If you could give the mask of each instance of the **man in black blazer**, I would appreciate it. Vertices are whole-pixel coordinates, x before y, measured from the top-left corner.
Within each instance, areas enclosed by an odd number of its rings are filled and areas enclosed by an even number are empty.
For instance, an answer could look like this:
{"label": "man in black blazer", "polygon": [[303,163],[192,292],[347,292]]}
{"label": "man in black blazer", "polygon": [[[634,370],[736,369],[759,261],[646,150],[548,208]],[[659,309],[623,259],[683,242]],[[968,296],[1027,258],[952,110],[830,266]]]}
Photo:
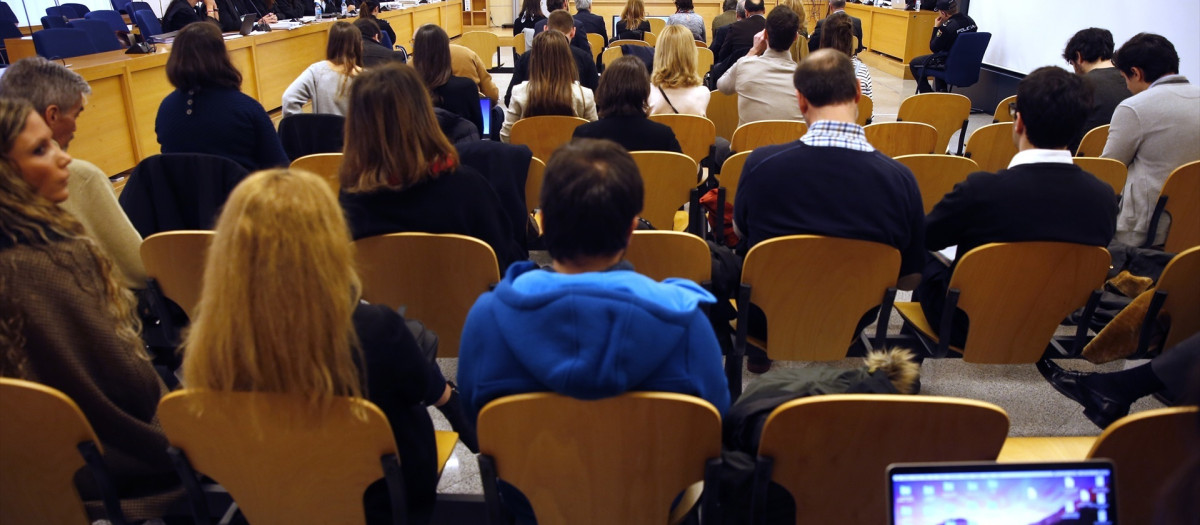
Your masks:
{"label": "man in black blazer", "polygon": [[374,20],[360,17],[354,23],[355,27],[359,29],[362,34],[363,42],[363,65],[368,68],[393,62],[406,62],[405,56],[401,53],[389,49],[380,42],[381,30]]}
{"label": "man in black blazer", "polygon": [[[824,19],[818,20],[814,30],[809,39],[808,46],[810,52],[819,49],[822,26]],[[858,38],[856,53],[860,52],[864,49],[861,19],[851,16],[853,35]],[[829,10],[828,14],[831,15],[837,12],[844,12],[846,0],[831,0],[828,2]]]}
{"label": "man in black blazer", "polygon": [[[574,32],[568,36],[570,40],[570,45],[574,48],[581,49],[590,55],[592,52],[587,36],[588,31],[584,27],[581,21],[577,19],[573,19]],[[566,9],[566,0],[548,0],[546,4],[548,12],[552,12]],[[534,26],[534,35],[547,29],[548,23],[548,19],[539,21]]]}
{"label": "man in black blazer", "polygon": [[[605,48],[607,47],[608,41],[607,27],[603,17],[590,12],[591,0],[576,0],[577,13],[573,16],[577,25],[581,25],[587,34],[591,33],[598,34],[602,36]],[[584,37],[586,40],[586,33]]]}
{"label": "man in black blazer", "polygon": [[[577,66],[580,85],[593,90],[598,86],[598,76],[596,64],[590,52],[583,50],[573,44],[570,49]],[[574,25],[573,17],[566,11],[561,9],[551,12],[545,29],[558,31],[570,38],[579,31]],[[531,51],[517,58],[512,78],[505,96],[505,105],[509,104],[513,87],[529,79],[529,66]]]}
{"label": "man in black blazer", "polygon": [[744,4],[745,18],[730,25],[730,28],[716,57],[717,62],[724,62],[731,57],[739,58],[745,55],[753,45],[754,36],[765,29],[766,24],[764,0],[746,0]]}

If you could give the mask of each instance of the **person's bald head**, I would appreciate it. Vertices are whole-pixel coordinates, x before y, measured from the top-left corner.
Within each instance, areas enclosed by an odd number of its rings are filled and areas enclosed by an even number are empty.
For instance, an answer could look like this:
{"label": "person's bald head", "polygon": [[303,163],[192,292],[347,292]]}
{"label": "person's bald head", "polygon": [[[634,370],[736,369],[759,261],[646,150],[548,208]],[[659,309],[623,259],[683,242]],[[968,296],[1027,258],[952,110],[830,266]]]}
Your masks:
{"label": "person's bald head", "polygon": [[569,37],[574,29],[573,17],[566,10],[558,10],[550,13],[547,22],[547,29],[555,30]]}
{"label": "person's bald head", "polygon": [[838,104],[857,102],[858,92],[858,82],[851,59],[843,53],[830,48],[824,48],[813,52],[798,65],[793,76],[794,87],[812,106],[821,107]]}

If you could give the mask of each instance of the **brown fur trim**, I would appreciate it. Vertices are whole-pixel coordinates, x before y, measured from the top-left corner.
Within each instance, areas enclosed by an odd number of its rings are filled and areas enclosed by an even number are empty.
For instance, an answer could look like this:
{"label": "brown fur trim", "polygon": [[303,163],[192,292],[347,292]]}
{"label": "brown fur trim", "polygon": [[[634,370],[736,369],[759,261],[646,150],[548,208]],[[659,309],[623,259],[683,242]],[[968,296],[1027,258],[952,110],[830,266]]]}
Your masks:
{"label": "brown fur trim", "polygon": [[[1128,357],[1137,350],[1142,325],[1155,290],[1149,289],[1138,295],[1108,323],[1082,351],[1082,356],[1092,363],[1101,364]],[[1169,322],[1169,317],[1163,312],[1159,312],[1157,323]],[[1150,348],[1161,344],[1161,338],[1157,341],[1151,341]]]}
{"label": "brown fur trim", "polygon": [[1107,284],[1114,289],[1127,297],[1136,297],[1152,287],[1154,283],[1153,278],[1133,275],[1127,270],[1122,270],[1119,274],[1110,279]]}
{"label": "brown fur trim", "polygon": [[869,351],[863,362],[870,372],[880,369],[886,372],[894,387],[901,393],[913,393],[913,387],[920,374],[920,366],[915,360],[915,356],[911,350],[900,348],[895,348],[884,351]]}

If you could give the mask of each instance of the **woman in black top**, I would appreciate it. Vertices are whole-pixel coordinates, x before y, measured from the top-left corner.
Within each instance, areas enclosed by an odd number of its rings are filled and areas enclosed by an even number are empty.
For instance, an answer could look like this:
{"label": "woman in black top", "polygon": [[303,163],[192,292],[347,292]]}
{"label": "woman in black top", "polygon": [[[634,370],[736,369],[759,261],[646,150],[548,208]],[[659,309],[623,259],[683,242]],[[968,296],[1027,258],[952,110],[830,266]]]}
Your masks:
{"label": "woman in black top", "polygon": [[681,147],[673,131],[669,126],[649,120],[647,113],[647,102],[650,92],[650,83],[644,62],[634,56],[622,56],[609,65],[601,76],[596,93],[596,102],[600,120],[581,125],[575,129],[573,136],[577,138],[594,138],[611,140],[621,145],[628,151],[663,151],[682,152]]}
{"label": "woman in black top", "polygon": [[644,33],[650,32],[651,28],[649,23],[645,16],[645,10],[643,0],[627,0],[626,4],[616,27],[616,38],[621,39],[644,40]]}
{"label": "woman in black top", "polygon": [[522,4],[522,8],[520,12],[514,20],[513,31],[513,35],[519,35],[526,29],[532,30],[537,22],[548,18],[542,13],[541,0],[524,0]]}
{"label": "woman in black top", "polygon": [[381,5],[379,0],[364,0],[359,7],[359,18],[368,18],[376,22],[381,32],[386,33],[388,41],[383,44],[390,49],[397,41],[397,34],[388,21],[380,19],[376,16],[381,10]]}
{"label": "woman in black top", "polygon": [[219,9],[214,1],[210,0],[203,1],[199,0],[172,0],[164,12],[161,24],[164,32],[178,31],[190,23],[208,20],[219,24]]}
{"label": "woman in black top", "polygon": [[452,76],[449,37],[441,27],[429,23],[420,27],[414,35],[412,64],[419,74],[430,94],[434,107],[442,108],[458,115],[472,122],[479,131],[483,129],[482,109],[477,85],[469,78]]}

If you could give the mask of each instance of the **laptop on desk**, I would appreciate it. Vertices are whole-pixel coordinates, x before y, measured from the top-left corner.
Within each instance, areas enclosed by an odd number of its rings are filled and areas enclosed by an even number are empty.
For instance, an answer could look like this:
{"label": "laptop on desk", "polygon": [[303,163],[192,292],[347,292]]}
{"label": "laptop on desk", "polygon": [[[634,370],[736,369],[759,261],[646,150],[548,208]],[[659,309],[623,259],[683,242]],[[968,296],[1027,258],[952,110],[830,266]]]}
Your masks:
{"label": "laptop on desk", "polygon": [[253,32],[257,19],[257,14],[247,14],[242,17],[239,34],[243,36],[248,36]]}

